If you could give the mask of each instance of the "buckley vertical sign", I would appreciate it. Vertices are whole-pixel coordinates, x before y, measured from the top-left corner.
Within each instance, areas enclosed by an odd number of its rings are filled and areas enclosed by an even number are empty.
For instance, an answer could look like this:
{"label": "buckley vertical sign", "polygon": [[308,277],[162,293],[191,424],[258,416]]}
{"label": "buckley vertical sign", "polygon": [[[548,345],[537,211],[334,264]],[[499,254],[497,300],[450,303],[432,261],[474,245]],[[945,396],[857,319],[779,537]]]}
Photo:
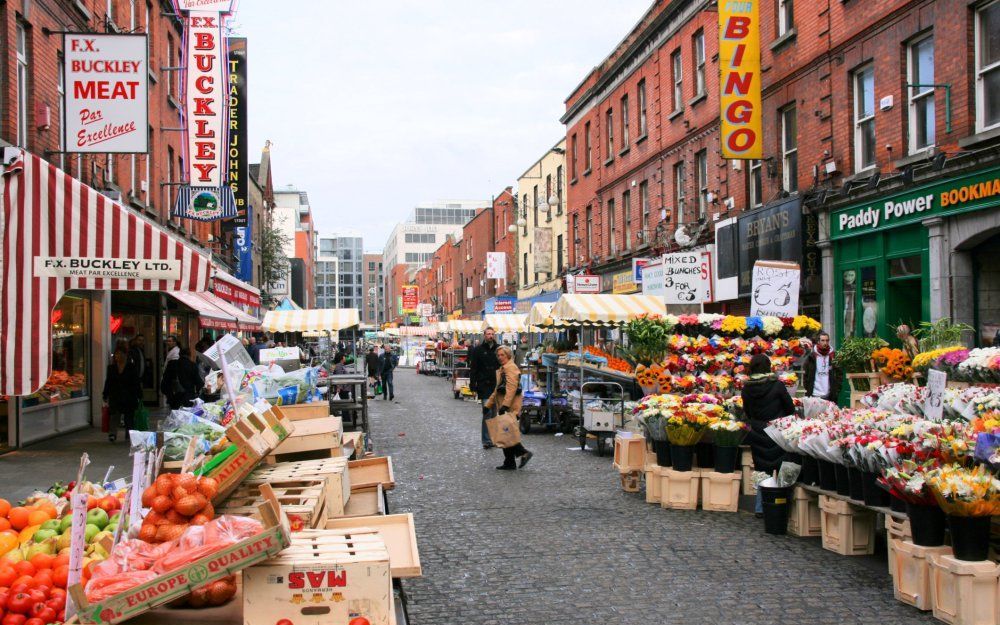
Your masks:
{"label": "buckley vertical sign", "polygon": [[729,159],[762,159],[761,122],[762,114],[761,105],[759,0],[721,0],[718,4],[719,34],[721,133],[722,157]]}
{"label": "buckley vertical sign", "polygon": [[233,192],[237,211],[236,218],[225,223],[238,227],[245,227],[248,223],[248,153],[246,148],[248,128],[247,89],[247,38],[228,38],[229,103],[228,154],[228,183]]}

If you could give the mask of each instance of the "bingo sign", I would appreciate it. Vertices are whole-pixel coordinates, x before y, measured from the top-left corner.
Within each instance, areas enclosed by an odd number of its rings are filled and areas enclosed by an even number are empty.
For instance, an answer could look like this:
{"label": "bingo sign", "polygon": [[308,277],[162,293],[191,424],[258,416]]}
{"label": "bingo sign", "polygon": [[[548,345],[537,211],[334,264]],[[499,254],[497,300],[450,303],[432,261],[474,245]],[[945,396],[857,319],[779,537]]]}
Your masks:
{"label": "bingo sign", "polygon": [[759,0],[721,0],[718,4],[719,34],[721,143],[722,157],[728,159],[762,159],[761,125],[760,26],[758,15]]}
{"label": "bingo sign", "polygon": [[65,122],[63,126],[65,150],[70,153],[148,153],[148,71],[147,40],[145,35],[68,34],[64,34],[64,100]]}
{"label": "bingo sign", "polygon": [[687,252],[683,253],[664,254],[661,261],[663,276],[663,296],[666,304],[697,304],[705,302],[707,298],[706,282],[708,277],[701,252]]}
{"label": "bingo sign", "polygon": [[772,261],[757,261],[754,265],[752,277],[751,316],[795,317],[798,313],[800,272],[799,264],[795,263]]}

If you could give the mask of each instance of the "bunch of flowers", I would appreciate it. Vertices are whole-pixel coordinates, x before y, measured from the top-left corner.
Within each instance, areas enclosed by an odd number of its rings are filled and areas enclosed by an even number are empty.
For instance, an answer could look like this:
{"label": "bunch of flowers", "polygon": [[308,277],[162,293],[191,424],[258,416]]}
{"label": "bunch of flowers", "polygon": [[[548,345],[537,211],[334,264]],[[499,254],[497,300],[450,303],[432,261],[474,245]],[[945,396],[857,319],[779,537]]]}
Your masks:
{"label": "bunch of flowers", "polygon": [[788,387],[793,388],[797,386],[799,380],[797,374],[793,372],[789,371],[780,371],[777,376],[780,381]]}
{"label": "bunch of flowers", "polygon": [[910,358],[903,350],[884,347],[874,351],[871,355],[876,364],[881,367],[880,372],[892,380],[901,381],[911,378],[913,373],[913,369],[910,365]]}
{"label": "bunch of flowers", "polygon": [[952,351],[965,350],[964,346],[951,346],[940,348],[917,354],[913,359],[911,365],[916,370],[925,371],[940,357]]}
{"label": "bunch of flowers", "polygon": [[721,447],[735,447],[740,445],[749,430],[749,425],[745,422],[734,419],[729,419],[723,418],[717,420],[709,425],[709,429],[712,433],[715,444]]}
{"label": "bunch of flowers", "polygon": [[792,321],[791,326],[797,331],[802,332],[803,330],[808,334],[812,334],[819,331],[822,327],[819,322],[805,315],[797,315]]}
{"label": "bunch of flowers", "polygon": [[745,317],[727,316],[721,322],[720,330],[728,333],[740,335],[747,331],[748,327],[747,320]]}
{"label": "bunch of flowers", "polygon": [[689,314],[676,316],[668,315],[662,321],[675,332],[691,336],[721,334],[733,336],[757,336],[776,337],[780,335],[786,338],[810,335],[822,328],[819,322],[805,315],[785,318],[766,316],[754,316],[746,317],[704,313],[695,315]]}
{"label": "bunch of flowers", "polygon": [[650,395],[642,398],[632,412],[633,417],[643,428],[648,439],[661,441],[666,440],[666,421],[674,408],[679,405],[679,398],[673,395]]}
{"label": "bunch of flowers", "polygon": [[666,421],[667,437],[671,444],[687,446],[693,445],[700,441],[705,430],[714,422],[720,419],[724,414],[724,408],[718,403],[701,403],[693,402],[691,403],[681,404],[671,409]]}
{"label": "bunch of flowers", "polygon": [[959,379],[971,382],[981,382],[996,383],[1000,382],[1000,347],[970,349],[967,357],[954,368],[955,374]]}
{"label": "bunch of flowers", "polygon": [[889,490],[892,495],[904,501],[918,505],[937,505],[935,498],[926,485],[926,475],[928,471],[933,470],[934,464],[919,464],[909,460],[904,460],[897,465],[884,468],[884,474],[879,478],[879,482]]}
{"label": "bunch of flowers", "polygon": [[986,466],[980,464],[970,468],[953,464],[947,464],[927,473],[926,482],[941,508],[948,514],[958,516],[989,516],[1000,514],[1000,482]]}

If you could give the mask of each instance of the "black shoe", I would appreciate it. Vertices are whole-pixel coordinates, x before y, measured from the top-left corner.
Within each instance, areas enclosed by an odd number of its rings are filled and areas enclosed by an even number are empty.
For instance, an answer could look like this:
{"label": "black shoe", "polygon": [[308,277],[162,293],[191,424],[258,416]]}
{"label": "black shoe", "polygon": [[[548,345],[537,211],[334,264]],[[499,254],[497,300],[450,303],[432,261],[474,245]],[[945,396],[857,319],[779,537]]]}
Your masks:
{"label": "black shoe", "polygon": [[760,512],[756,512],[755,515],[755,517],[759,519],[763,518],[764,514]]}
{"label": "black shoe", "polygon": [[112,434],[109,434],[108,439],[109,443],[113,443],[112,444],[116,442],[116,435]]}
{"label": "black shoe", "polygon": [[488,444],[483,444],[483,449],[486,450],[491,449],[495,447],[496,446],[491,443],[486,443]]}
{"label": "black shoe", "polygon": [[516,465],[505,465],[507,464],[496,467],[497,470],[510,471],[516,470],[517,469]]}
{"label": "black shoe", "polygon": [[533,456],[533,452],[528,451],[520,457],[519,468],[524,468],[528,462]]}

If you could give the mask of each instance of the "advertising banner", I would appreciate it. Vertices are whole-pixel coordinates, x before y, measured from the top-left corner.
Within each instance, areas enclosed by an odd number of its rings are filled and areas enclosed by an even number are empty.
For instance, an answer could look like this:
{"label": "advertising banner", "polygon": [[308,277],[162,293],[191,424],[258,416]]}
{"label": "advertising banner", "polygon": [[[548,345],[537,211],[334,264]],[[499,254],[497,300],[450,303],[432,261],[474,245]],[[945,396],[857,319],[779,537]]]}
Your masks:
{"label": "advertising banner", "polygon": [[759,261],[753,267],[753,290],[751,300],[751,316],[761,316],[793,317],[798,315],[800,270],[798,263]]}
{"label": "advertising banner", "polygon": [[495,279],[506,280],[506,252],[487,252],[487,279]]}
{"label": "advertising banner", "polygon": [[633,273],[629,271],[613,274],[613,287],[612,292],[615,294],[629,294],[639,292],[640,286],[633,278]]}
{"label": "advertising banner", "polygon": [[224,123],[226,98],[225,87],[226,75],[222,51],[221,20],[218,14],[199,10],[190,12],[187,17],[187,44],[186,97],[188,156],[188,178],[192,185],[206,187],[221,187],[223,180],[221,164],[226,143],[224,139],[227,130]]}
{"label": "advertising banner", "polygon": [[721,130],[720,140],[723,159],[762,159],[762,123],[760,61],[760,26],[758,12],[760,0],[726,0],[718,4]]}
{"label": "advertising banner", "polygon": [[249,190],[249,163],[247,147],[248,135],[247,80],[247,39],[241,38],[228,38],[229,110],[227,170],[228,170],[228,183],[233,192],[237,214],[235,218],[224,223],[224,227],[248,226]]}
{"label": "advertising banner", "polygon": [[642,275],[642,268],[653,261],[649,258],[632,258],[632,267],[633,281],[639,284],[643,282]]}
{"label": "advertising banner", "polygon": [[[739,291],[741,295],[747,295],[751,293],[752,271],[757,261],[781,261],[799,263],[803,254],[803,230],[801,200],[796,197],[784,202],[742,215],[738,219],[737,235],[736,240]],[[720,254],[724,250],[720,244]]]}
{"label": "advertising banner", "polygon": [[148,73],[147,40],[145,35],[68,34],[64,34],[64,102],[65,120],[63,126],[65,150],[71,153],[148,153]]}
{"label": "advertising banner", "polygon": [[403,314],[416,313],[418,310],[419,299],[418,294],[418,287],[415,285],[402,286],[402,310]]}
{"label": "advertising banner", "polygon": [[642,277],[642,294],[663,297],[665,296],[664,266],[661,259],[656,260],[648,263],[641,269]]}
{"label": "advertising banner", "polygon": [[538,273],[545,273],[550,274],[552,271],[552,228],[540,227],[534,228],[534,270]]}
{"label": "advertising banner", "polygon": [[245,282],[253,283],[252,235],[252,210],[246,210],[246,224],[242,226],[236,226],[234,230],[234,244],[236,251],[237,265],[236,277]]}
{"label": "advertising banner", "polygon": [[159,260],[151,260],[120,258],[76,257],[62,257],[38,256],[34,259],[34,276],[41,277],[99,279],[162,280],[180,280],[182,261],[165,259]]}
{"label": "advertising banner", "polygon": [[664,299],[666,304],[697,304],[706,301],[707,288],[705,284],[707,275],[703,264],[702,253],[697,251],[679,253],[665,254],[662,258],[664,289]]}
{"label": "advertising banner", "polygon": [[600,276],[592,275],[579,275],[573,276],[574,280],[574,292],[577,294],[597,294],[601,292],[601,280]]}

